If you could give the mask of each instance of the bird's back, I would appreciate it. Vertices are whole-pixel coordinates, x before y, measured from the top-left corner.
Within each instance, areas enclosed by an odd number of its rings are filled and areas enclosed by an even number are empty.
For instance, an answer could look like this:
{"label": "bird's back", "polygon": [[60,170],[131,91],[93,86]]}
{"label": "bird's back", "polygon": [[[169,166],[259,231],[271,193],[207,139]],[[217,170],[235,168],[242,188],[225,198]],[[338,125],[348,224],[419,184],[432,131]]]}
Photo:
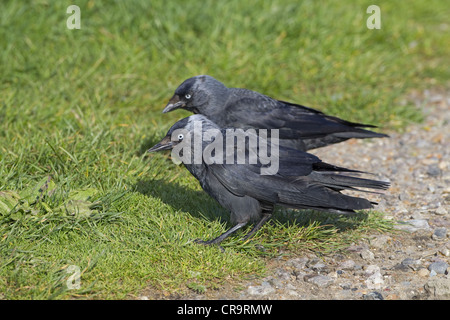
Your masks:
{"label": "bird's back", "polygon": [[274,99],[255,91],[239,88],[231,88],[229,97],[222,108],[216,108],[215,113],[207,116],[221,127],[232,127],[246,129],[250,128],[261,129],[279,129],[280,143],[288,147],[293,147],[304,151],[340,142],[352,138],[365,138],[386,137],[386,135],[370,131],[362,128],[374,126],[351,122],[332,116],[327,115],[320,111],[300,105]]}

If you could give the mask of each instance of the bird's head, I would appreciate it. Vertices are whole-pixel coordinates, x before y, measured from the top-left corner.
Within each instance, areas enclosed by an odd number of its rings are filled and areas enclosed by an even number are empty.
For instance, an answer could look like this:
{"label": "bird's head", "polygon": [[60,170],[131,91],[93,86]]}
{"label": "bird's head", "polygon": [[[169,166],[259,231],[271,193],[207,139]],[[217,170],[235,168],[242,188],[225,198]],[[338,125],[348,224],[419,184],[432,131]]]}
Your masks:
{"label": "bird's head", "polygon": [[198,136],[197,141],[202,141],[203,133],[206,130],[210,129],[214,129],[218,130],[218,127],[212,122],[202,115],[198,114],[199,115],[192,115],[186,118],[180,120],[173,125],[169,130],[164,138],[158,143],[147,151],[149,152],[153,152],[172,149],[177,145],[183,141],[188,141],[189,143],[194,140],[194,136]]}
{"label": "bird's head", "polygon": [[175,93],[162,112],[165,113],[181,108],[197,114],[203,114],[207,116],[212,113],[215,113],[213,109],[221,107],[226,101],[228,97],[228,88],[219,81],[208,75],[200,75],[187,79],[176,89]]}

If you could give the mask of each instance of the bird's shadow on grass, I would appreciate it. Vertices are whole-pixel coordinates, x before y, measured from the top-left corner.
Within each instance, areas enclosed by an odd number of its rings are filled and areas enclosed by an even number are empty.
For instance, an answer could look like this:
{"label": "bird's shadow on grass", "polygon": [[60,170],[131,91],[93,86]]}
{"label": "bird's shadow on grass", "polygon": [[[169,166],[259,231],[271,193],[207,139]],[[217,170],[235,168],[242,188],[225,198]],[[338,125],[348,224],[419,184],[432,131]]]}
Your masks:
{"label": "bird's shadow on grass", "polygon": [[136,191],[144,195],[158,198],[167,205],[171,206],[174,210],[187,212],[192,216],[198,218],[205,218],[211,221],[218,219],[228,222],[228,212],[223,208],[213,199],[202,190],[194,190],[183,186],[174,181],[170,182],[160,179],[156,179],[154,180],[142,180],[137,182],[135,188]]}
{"label": "bird's shadow on grass", "polygon": [[[136,191],[145,195],[161,199],[161,201],[179,211],[187,212],[192,216],[198,218],[205,218],[211,221],[218,220],[227,224],[227,228],[231,227],[232,225],[229,219],[229,212],[221,206],[205,192],[201,190],[193,190],[185,187],[179,184],[175,181],[169,182],[159,179],[153,180],[142,180],[137,182],[135,188]],[[282,208],[276,208],[271,220],[275,220],[284,225],[290,225],[294,224],[300,227],[306,227],[314,222],[320,225],[334,227],[338,232],[342,232],[358,228],[370,215],[366,212],[361,212],[353,214],[340,215],[331,213],[306,210],[298,210]]]}

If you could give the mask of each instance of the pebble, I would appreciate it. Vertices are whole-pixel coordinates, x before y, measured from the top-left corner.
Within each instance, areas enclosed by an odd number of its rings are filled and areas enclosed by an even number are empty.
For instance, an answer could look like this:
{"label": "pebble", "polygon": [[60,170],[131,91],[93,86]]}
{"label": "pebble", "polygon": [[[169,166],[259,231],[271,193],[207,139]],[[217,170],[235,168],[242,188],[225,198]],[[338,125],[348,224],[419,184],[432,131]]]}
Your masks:
{"label": "pebble", "polygon": [[310,267],[312,270],[320,272],[325,270],[326,268],[327,270],[327,266],[324,263],[320,262],[319,262],[315,263],[316,264],[310,266]]}
{"label": "pebble", "polygon": [[304,257],[299,257],[301,258],[293,258],[286,262],[286,265],[291,267],[295,270],[293,271],[300,271],[305,268],[306,265],[308,261],[308,258]]}
{"label": "pebble", "polygon": [[363,258],[365,260],[373,260],[374,258],[374,253],[369,250],[365,249],[366,250],[362,250],[360,254],[361,258]]}
{"label": "pebble", "polygon": [[420,230],[429,230],[431,229],[429,225],[427,220],[423,219],[412,219],[405,222],[400,221],[399,224],[395,225],[394,228],[400,230],[411,232],[416,232]]}
{"label": "pebble", "polygon": [[258,286],[249,286],[247,290],[248,294],[251,295],[256,295],[260,296],[267,295],[271,293],[275,292],[275,289],[271,286],[269,282],[265,281],[260,285]]}
{"label": "pebble", "polygon": [[442,247],[439,251],[439,253],[443,255],[448,257],[449,255],[450,257],[450,251],[449,249],[444,247],[443,249]]}
{"label": "pebble", "polygon": [[369,276],[368,277],[365,282],[367,286],[368,289],[380,289],[384,283],[383,276],[382,278],[380,266],[374,265],[368,265],[364,267],[365,276]]}
{"label": "pebble", "polygon": [[428,270],[424,268],[420,269],[417,273],[420,277],[428,277],[430,273],[429,270]]}
{"label": "pebble", "polygon": [[290,271],[283,268],[278,268],[275,272],[275,279],[280,280],[287,281],[291,279],[295,274],[295,273],[290,272]]}
{"label": "pebble", "polygon": [[435,214],[438,215],[446,215],[447,213],[447,209],[443,206],[441,205],[437,207],[434,211]]}
{"label": "pebble", "polygon": [[390,236],[386,235],[381,235],[376,237],[375,237],[370,240],[370,243],[372,247],[377,248],[379,249],[384,247],[387,243],[389,241],[393,239]]}
{"label": "pebble", "polygon": [[355,261],[351,260],[346,260],[342,262],[338,265],[339,270],[340,269],[345,270],[350,270],[354,269],[356,265]]}
{"label": "pebble", "polygon": [[372,292],[363,295],[363,300],[384,300],[382,294],[376,291],[372,291]]}
{"label": "pebble", "polygon": [[436,177],[440,175],[441,174],[441,170],[438,165],[434,164],[430,165],[429,165],[427,169],[427,174],[431,177]]}
{"label": "pebble", "polygon": [[434,272],[433,271],[437,274],[445,274],[446,271],[449,266],[446,262],[442,261],[438,261],[431,263],[428,268],[428,270],[430,270],[430,272]]}
{"label": "pebble", "polygon": [[390,294],[386,296],[386,300],[399,300],[400,298],[398,294],[392,293],[394,294]]}
{"label": "pebble", "polygon": [[432,235],[432,239],[435,240],[444,240],[446,238],[447,234],[447,229],[444,227],[440,227],[435,229]]}
{"label": "pebble", "polygon": [[415,271],[419,269],[420,269],[421,265],[422,265],[420,260],[418,260],[411,258],[405,258],[401,263],[402,266],[408,267]]}
{"label": "pebble", "polygon": [[438,299],[446,299],[446,300],[450,299],[450,279],[448,278],[434,278],[432,279],[431,279],[426,283],[424,287],[425,291],[429,293],[433,298]]}
{"label": "pebble", "polygon": [[308,283],[312,283],[318,287],[324,288],[322,287],[327,287],[332,283],[334,282],[333,278],[323,275],[316,275],[318,276],[311,277],[306,280]]}
{"label": "pebble", "polygon": [[382,276],[380,272],[378,271],[376,272],[370,276],[369,276],[365,282],[367,286],[368,289],[382,289],[380,288],[384,285],[384,281]]}
{"label": "pebble", "polygon": [[381,272],[379,271],[381,270],[379,266],[375,265],[366,265],[368,266],[364,266],[364,270],[366,275],[371,275],[377,272]]}

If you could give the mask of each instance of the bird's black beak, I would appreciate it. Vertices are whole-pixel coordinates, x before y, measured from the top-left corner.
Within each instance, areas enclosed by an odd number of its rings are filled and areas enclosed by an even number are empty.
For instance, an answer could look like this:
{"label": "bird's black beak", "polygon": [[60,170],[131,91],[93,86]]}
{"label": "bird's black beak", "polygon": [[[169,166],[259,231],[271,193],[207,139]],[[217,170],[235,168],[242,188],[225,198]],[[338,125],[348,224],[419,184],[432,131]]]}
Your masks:
{"label": "bird's black beak", "polygon": [[154,152],[164,150],[168,150],[173,148],[174,146],[173,141],[172,143],[171,138],[170,136],[166,136],[158,143],[146,151],[149,152]]}
{"label": "bird's black beak", "polygon": [[175,94],[169,101],[165,108],[163,109],[163,113],[166,113],[174,110],[180,108],[182,108],[186,106],[185,102],[181,101],[179,96]]}

